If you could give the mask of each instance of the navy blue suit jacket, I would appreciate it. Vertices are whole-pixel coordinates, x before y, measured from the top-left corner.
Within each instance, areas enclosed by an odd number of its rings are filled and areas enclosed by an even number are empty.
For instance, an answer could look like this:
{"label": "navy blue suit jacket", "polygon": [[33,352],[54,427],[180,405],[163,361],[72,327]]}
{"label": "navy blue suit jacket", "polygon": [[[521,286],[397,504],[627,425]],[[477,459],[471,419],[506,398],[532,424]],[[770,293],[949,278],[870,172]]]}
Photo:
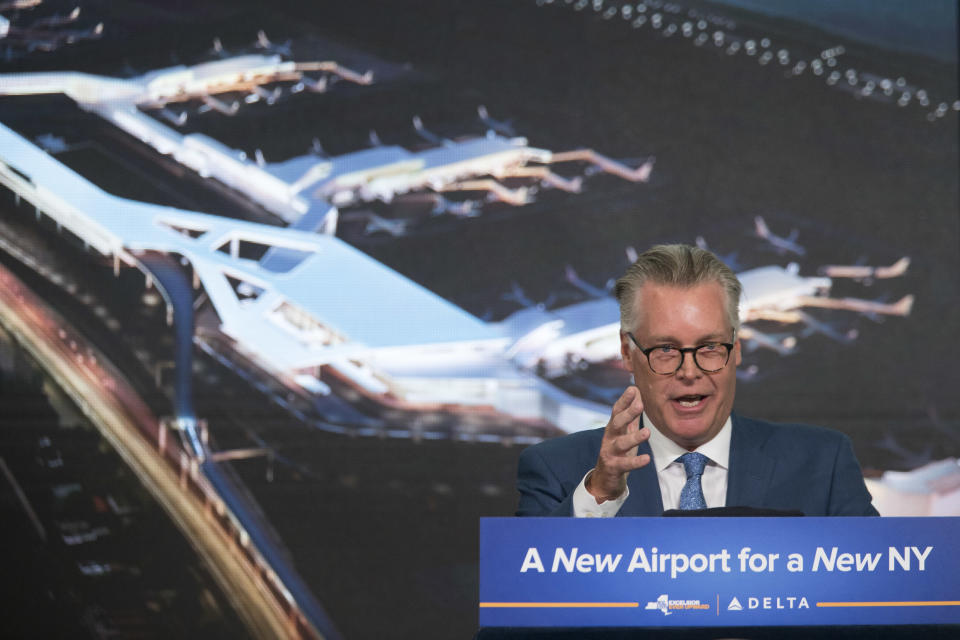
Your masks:
{"label": "navy blue suit jacket", "polygon": [[[877,516],[849,439],[838,431],[805,425],[775,424],[733,415],[726,505],[785,510],[798,510],[809,516]],[[603,434],[603,427],[544,441],[523,451],[519,463],[517,486],[520,494],[517,516],[572,516],[572,494],[587,472],[595,466]],[[655,466],[652,462],[628,475],[629,496],[617,516],[660,516],[664,511]],[[638,454],[652,454],[648,443],[644,442],[638,449]]]}

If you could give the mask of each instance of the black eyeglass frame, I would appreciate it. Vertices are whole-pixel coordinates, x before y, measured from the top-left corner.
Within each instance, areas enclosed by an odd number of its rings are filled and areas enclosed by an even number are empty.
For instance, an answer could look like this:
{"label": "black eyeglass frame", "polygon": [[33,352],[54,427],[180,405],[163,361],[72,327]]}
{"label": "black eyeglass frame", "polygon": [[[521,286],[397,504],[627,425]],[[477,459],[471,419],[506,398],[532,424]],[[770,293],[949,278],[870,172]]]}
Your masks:
{"label": "black eyeglass frame", "polygon": [[[705,373],[715,373],[724,369],[727,365],[734,346],[734,343],[711,343],[700,345],[696,347],[676,347],[672,345],[657,345],[645,349],[631,332],[625,332],[641,352],[646,358],[651,371],[657,375],[673,375],[683,366],[686,354],[691,353],[695,364],[699,369]],[[664,346],[667,346],[680,352],[681,358],[676,368],[671,372],[662,373],[655,370],[650,360],[649,354],[655,350]],[[719,345],[726,347],[726,357],[722,366],[716,369],[706,369],[699,362],[697,355],[700,350],[706,347]]]}

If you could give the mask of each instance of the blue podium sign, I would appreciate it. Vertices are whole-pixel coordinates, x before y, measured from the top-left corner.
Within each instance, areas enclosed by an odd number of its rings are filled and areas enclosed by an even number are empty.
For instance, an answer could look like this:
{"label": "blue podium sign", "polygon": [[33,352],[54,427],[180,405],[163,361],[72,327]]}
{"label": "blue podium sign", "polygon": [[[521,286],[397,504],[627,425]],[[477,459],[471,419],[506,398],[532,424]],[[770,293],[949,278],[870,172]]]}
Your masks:
{"label": "blue podium sign", "polygon": [[797,518],[482,518],[480,525],[480,626],[617,627],[945,624],[960,624],[960,518]]}

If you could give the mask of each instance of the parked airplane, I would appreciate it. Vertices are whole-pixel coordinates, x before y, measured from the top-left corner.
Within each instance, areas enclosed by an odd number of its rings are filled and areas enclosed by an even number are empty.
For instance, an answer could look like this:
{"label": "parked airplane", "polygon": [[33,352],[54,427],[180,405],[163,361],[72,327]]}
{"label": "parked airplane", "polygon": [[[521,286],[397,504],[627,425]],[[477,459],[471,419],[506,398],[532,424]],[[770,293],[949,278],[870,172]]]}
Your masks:
{"label": "parked airplane", "polygon": [[798,235],[797,229],[792,230],[789,236],[785,237],[777,236],[771,232],[762,216],[756,216],[754,219],[756,235],[769,243],[779,254],[792,253],[801,256],[806,254],[805,248],[796,242]]}
{"label": "parked airplane", "polygon": [[[565,267],[565,278],[569,283],[589,296],[595,298],[601,298],[610,295],[610,291],[611,287],[604,289],[595,286],[587,282],[580,278],[576,271],[570,264]],[[613,282],[608,282],[609,286]]]}
{"label": "parked airplane", "polygon": [[[743,266],[738,260],[738,252],[734,251],[727,254],[721,254],[714,252],[720,260],[732,270],[736,272],[741,271],[745,268]],[[696,246],[704,250],[711,251],[704,237],[702,236],[697,236],[695,241]]]}
{"label": "parked airplane", "polygon": [[442,138],[425,128],[422,120],[419,115],[415,115],[412,120],[414,128],[417,134],[429,143],[437,145],[449,146],[453,145],[453,141],[448,139]]}
{"label": "parked airplane", "polygon": [[551,294],[542,302],[536,302],[529,297],[521,286],[514,280],[511,284],[511,291],[505,294],[501,295],[501,300],[513,302],[525,309],[533,309],[543,311],[552,305],[557,297]]}
{"label": "parked airplane", "polygon": [[477,109],[478,116],[482,123],[487,126],[489,131],[505,136],[510,137],[517,135],[511,121],[504,121],[493,119],[489,114],[485,105],[479,105]]}
{"label": "parked airplane", "polygon": [[288,39],[282,44],[278,44],[271,41],[267,36],[264,30],[258,30],[257,37],[254,47],[291,58],[293,57],[291,45],[292,41]]}
{"label": "parked airplane", "polygon": [[747,351],[752,352],[760,348],[764,348],[774,351],[782,356],[791,354],[795,350],[797,343],[797,338],[789,333],[766,333],[758,331],[746,325],[742,325],[739,331],[738,335]]}

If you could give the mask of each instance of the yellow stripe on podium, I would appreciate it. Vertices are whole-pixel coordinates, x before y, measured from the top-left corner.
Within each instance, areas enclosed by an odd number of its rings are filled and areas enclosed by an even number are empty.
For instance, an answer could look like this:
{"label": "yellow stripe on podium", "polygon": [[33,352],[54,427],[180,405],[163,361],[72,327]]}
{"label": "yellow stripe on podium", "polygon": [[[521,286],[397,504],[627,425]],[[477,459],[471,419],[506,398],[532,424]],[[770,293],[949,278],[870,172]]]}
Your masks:
{"label": "yellow stripe on podium", "polygon": [[868,602],[817,602],[816,607],[901,607],[924,606],[960,606],[960,601],[886,601]]}

